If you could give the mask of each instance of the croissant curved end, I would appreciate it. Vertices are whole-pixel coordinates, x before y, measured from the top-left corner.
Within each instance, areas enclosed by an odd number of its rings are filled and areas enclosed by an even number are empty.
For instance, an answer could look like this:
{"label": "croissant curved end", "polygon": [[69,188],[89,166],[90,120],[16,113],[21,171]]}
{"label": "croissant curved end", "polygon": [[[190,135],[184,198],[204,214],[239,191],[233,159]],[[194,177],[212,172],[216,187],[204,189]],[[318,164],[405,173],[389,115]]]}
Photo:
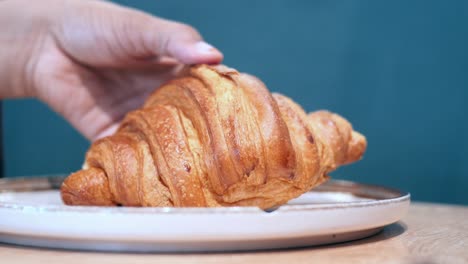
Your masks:
{"label": "croissant curved end", "polygon": [[70,205],[88,205],[103,206],[116,205],[112,201],[108,181],[104,171],[98,168],[88,168],[90,169],[81,170],[68,176],[61,186],[61,196],[64,203]]}
{"label": "croissant curved end", "polygon": [[353,130],[351,135],[351,139],[348,144],[348,150],[346,159],[343,165],[346,164],[352,163],[361,159],[365,152],[367,147],[367,141],[365,136],[358,132]]}

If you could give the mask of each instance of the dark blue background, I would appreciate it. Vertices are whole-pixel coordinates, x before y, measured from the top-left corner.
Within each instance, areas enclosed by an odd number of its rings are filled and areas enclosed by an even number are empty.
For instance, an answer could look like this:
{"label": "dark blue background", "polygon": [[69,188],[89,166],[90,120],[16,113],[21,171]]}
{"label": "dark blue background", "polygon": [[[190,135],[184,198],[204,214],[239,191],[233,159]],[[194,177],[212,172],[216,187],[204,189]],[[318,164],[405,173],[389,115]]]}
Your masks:
{"label": "dark blue background", "polygon": [[[468,204],[468,142],[466,138],[468,131],[468,106],[464,103],[468,98],[468,1],[254,1],[250,0],[236,1],[116,1],[164,17],[185,22],[199,29],[206,39],[225,52],[225,64],[259,76],[271,90],[283,93],[291,97],[309,111],[325,108],[339,113],[348,118],[358,130],[368,137],[369,147],[364,159],[358,163],[341,169],[332,175],[339,178],[396,187],[412,192],[414,199],[419,200]],[[59,117],[38,101],[6,101],[4,109],[6,176],[65,173],[78,169],[89,144]]]}

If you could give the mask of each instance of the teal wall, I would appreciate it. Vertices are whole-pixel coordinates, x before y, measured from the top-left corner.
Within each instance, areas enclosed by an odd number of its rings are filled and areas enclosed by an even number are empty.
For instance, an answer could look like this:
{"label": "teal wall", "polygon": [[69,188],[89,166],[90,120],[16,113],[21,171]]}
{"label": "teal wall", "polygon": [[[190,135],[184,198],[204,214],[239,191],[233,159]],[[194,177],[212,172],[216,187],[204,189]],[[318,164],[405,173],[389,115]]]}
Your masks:
{"label": "teal wall", "polygon": [[[245,0],[241,1],[172,1],[115,1],[139,8],[160,16],[189,23],[198,28],[208,41],[214,44],[225,53],[225,64],[259,76],[273,90],[289,95],[309,111],[324,108],[338,112],[348,118],[368,139],[369,147],[364,159],[358,163],[341,169],[333,175],[338,178],[397,187],[411,192],[415,200],[468,204],[468,116],[468,37],[468,1],[266,1]],[[83,155],[89,144],[60,118],[38,102],[26,100],[22,101],[7,101],[4,106],[6,176],[13,176],[71,172],[80,167]]]}

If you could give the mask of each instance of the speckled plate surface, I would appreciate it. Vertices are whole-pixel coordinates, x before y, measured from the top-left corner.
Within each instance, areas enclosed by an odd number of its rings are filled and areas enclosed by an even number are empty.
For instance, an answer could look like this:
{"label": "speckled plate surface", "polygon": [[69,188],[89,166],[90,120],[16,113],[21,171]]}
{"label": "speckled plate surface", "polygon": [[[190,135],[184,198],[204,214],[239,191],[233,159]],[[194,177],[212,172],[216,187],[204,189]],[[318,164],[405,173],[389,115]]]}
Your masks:
{"label": "speckled plate surface", "polygon": [[117,207],[110,208],[98,207],[64,206],[61,201],[58,189],[64,177],[37,177],[0,180],[0,242],[30,246],[85,250],[159,252],[216,251],[228,251],[284,248],[319,245],[348,241],[373,235],[384,227],[401,219],[407,213],[411,195],[383,187],[364,185],[347,181],[331,181],[268,213],[255,207],[206,208],[139,208]]}

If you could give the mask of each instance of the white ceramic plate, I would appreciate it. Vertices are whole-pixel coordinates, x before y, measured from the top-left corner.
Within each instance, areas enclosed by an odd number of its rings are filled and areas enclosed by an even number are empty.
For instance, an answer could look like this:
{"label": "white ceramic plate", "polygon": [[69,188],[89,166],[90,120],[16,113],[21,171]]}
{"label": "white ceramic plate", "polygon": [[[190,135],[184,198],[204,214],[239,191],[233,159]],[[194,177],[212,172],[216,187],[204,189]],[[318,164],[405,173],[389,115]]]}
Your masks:
{"label": "white ceramic plate", "polygon": [[255,207],[203,208],[138,208],[116,207],[111,208],[95,207],[72,207],[63,205],[57,189],[64,177],[41,177],[39,178],[6,179],[0,180],[0,242],[22,245],[70,249],[116,251],[169,252],[196,251],[226,251],[283,248],[317,245],[341,242],[362,238],[375,234],[385,226],[395,222],[402,218],[408,210],[410,199],[409,194],[381,187],[365,185],[344,181],[331,181],[270,212],[266,212]]}

